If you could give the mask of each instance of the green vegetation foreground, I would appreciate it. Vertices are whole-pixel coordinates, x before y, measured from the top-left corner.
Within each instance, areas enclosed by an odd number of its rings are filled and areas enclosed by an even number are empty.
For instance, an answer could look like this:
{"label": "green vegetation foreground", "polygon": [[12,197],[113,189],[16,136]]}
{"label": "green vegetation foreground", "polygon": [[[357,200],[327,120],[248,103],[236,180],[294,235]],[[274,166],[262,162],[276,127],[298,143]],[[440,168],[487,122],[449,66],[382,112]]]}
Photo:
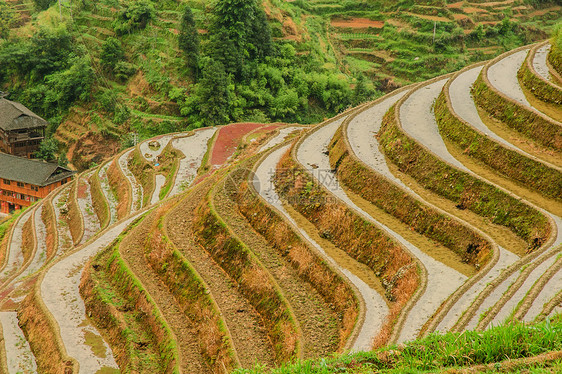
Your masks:
{"label": "green vegetation foreground", "polygon": [[[556,351],[562,351],[562,319],[559,314],[555,319],[528,326],[521,323],[517,323],[494,327],[483,332],[466,331],[462,333],[448,333],[444,335],[433,334],[423,339],[410,342],[403,345],[394,345],[373,351],[342,355],[337,357],[296,363],[272,370],[261,367],[250,370],[239,370],[234,373],[258,374],[265,373],[288,374],[293,373],[308,374],[355,373],[412,373],[448,371],[452,373],[461,368],[472,367],[477,372],[517,372],[521,369],[530,370],[525,372],[560,372],[562,368],[562,354]],[[537,360],[518,360],[537,356]]]}

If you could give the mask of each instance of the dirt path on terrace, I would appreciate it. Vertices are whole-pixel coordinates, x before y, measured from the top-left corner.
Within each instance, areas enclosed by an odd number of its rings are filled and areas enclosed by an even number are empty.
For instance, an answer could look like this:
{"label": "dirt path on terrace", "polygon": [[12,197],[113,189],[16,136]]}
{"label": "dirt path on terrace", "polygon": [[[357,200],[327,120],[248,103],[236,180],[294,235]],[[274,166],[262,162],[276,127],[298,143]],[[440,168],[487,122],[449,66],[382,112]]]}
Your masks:
{"label": "dirt path on terrace", "polygon": [[545,102],[544,106],[540,100],[532,100],[540,104],[535,106],[527,98],[524,91],[519,82],[517,75],[519,68],[525,60],[529,49],[525,49],[508,56],[502,59],[489,67],[488,72],[488,78],[491,84],[499,91],[508,97],[516,101],[521,105],[531,110],[549,120],[562,126],[559,121],[560,117],[559,108],[555,105],[549,107]]}
{"label": "dirt path on terrace", "polygon": [[28,209],[19,219],[13,231],[13,234],[10,239],[8,249],[7,248],[8,254],[5,266],[0,273],[0,285],[3,285],[15,273],[20,269],[24,262],[24,255],[22,251],[23,227],[31,218],[32,220],[33,209]]}
{"label": "dirt path on terrace", "polygon": [[[471,175],[476,175],[450,153],[439,135],[436,122],[432,112],[431,103],[438,97],[441,87],[446,83],[444,79],[417,90],[405,101],[400,109],[400,117],[405,131],[439,157],[449,162],[454,161],[454,165],[462,165],[461,170],[468,171]],[[542,264],[526,278],[523,286],[517,291],[515,296],[506,302],[494,319],[495,324],[505,319],[534,283],[548,267],[548,264]],[[480,314],[498,302],[505,302],[507,298],[502,296],[512,283],[518,279],[521,272],[517,272],[498,285],[484,301],[468,324],[467,329],[475,327],[478,322]],[[562,220],[557,216],[543,210],[543,213],[549,215],[554,221],[559,233],[562,227]],[[556,242],[548,248],[554,248],[562,242],[562,235],[558,235]],[[534,260],[542,262],[545,254]],[[488,181],[484,178],[480,178],[493,185],[497,185]]]}
{"label": "dirt path on terrace", "polygon": [[[140,153],[147,161],[153,163],[162,152],[165,148],[174,135],[165,135],[158,137],[149,139],[139,144]],[[155,140],[159,146],[157,149],[151,149],[148,144]]]}
{"label": "dirt path on terrace", "polygon": [[[2,333],[3,342],[0,340],[0,344],[4,344],[7,357],[1,358],[6,360],[8,371],[6,374],[30,374],[38,372],[35,358],[25,337],[18,325],[17,312],[0,312],[0,330]],[[0,371],[2,365],[0,363]]]}
{"label": "dirt path on terrace", "polygon": [[74,246],[72,240],[70,230],[67,223],[63,217],[62,218],[61,209],[66,208],[70,190],[71,185],[67,185],[64,189],[60,190],[60,192],[54,197],[52,201],[53,207],[55,214],[55,225],[57,229],[58,246],[56,249],[56,256],[62,256],[66,252]]}
{"label": "dirt path on terrace", "polygon": [[186,374],[193,373],[206,373],[204,363],[199,353],[199,345],[196,332],[191,321],[185,314],[165,284],[160,281],[159,277],[146,260],[144,252],[145,242],[151,226],[154,220],[154,215],[148,215],[139,226],[135,227],[123,240],[120,246],[119,251],[135,275],[150,295],[155,301],[159,309],[175,335],[178,346],[181,372]]}
{"label": "dirt path on terrace", "polygon": [[384,155],[380,152],[378,141],[376,135],[380,130],[383,118],[388,109],[409,91],[403,91],[403,92],[390,96],[380,103],[362,111],[355,116],[348,125],[347,132],[349,142],[355,154],[359,159],[382,175],[419,197],[419,195],[412,190],[398,178],[393,175],[389,168]]}
{"label": "dirt path on terrace", "polygon": [[[380,129],[384,115],[391,106],[408,92],[405,92],[392,96],[376,105],[363,111],[355,116],[348,126],[348,138],[353,151],[362,161],[375,170],[412,193],[422,201],[427,201],[417,193],[408,185],[392,173],[385,157],[380,151],[378,142],[375,136]],[[461,315],[464,310],[468,307],[480,292],[486,287],[487,283],[496,278],[501,272],[504,269],[519,258],[517,255],[511,253],[500,247],[500,257],[496,265],[481,279],[465,292],[447,313],[437,328],[438,331],[445,332],[451,328]]]}
{"label": "dirt path on terrace", "polygon": [[547,56],[551,48],[551,44],[546,44],[536,50],[534,58],[532,64],[536,72],[541,76],[552,83],[557,82],[553,78],[548,67],[547,62]]}
{"label": "dirt path on terrace", "polygon": [[179,166],[173,186],[168,196],[174,196],[186,189],[191,184],[195,178],[202,161],[207,150],[207,143],[216,132],[216,128],[209,128],[195,132],[192,136],[177,138],[172,141],[172,146],[184,154],[185,157],[179,161]]}
{"label": "dirt path on terrace", "polygon": [[532,108],[531,105],[526,98],[518,82],[517,73],[520,67],[525,59],[529,49],[525,49],[505,57],[489,67],[487,76],[491,84],[499,91],[508,97],[518,102],[522,105],[528,108]]}
{"label": "dirt path on terrace", "polygon": [[[343,120],[333,122],[308,135],[297,150],[297,158],[308,170],[320,182],[350,208],[381,229],[389,236],[409,250],[425,267],[427,271],[427,286],[425,291],[410,311],[398,336],[398,343],[415,339],[425,322],[432,316],[444,300],[466,281],[467,277],[429,255],[391,228],[375,218],[357,205],[346,193],[341,187],[336,174],[332,174],[327,149],[328,145]],[[326,178],[326,173],[331,173],[330,178]]]}
{"label": "dirt path on terrace", "polygon": [[[451,105],[455,113],[474,128],[485,134],[488,137],[498,142],[506,148],[516,150],[522,153],[530,159],[535,159],[536,157],[528,153],[502,137],[496,133],[484,123],[480,117],[477,107],[472,97],[471,88],[484,66],[480,66],[466,71],[455,78],[451,83],[449,87],[449,93],[451,101]],[[560,170],[558,166],[550,164],[547,159],[542,162],[552,168]]]}
{"label": "dirt path on terrace", "polygon": [[130,213],[133,213],[138,210],[142,207],[143,195],[143,189],[136,179],[133,173],[129,170],[128,165],[128,161],[130,156],[134,149],[134,148],[121,155],[118,160],[118,164],[123,173],[128,181],[132,188],[131,208]]}
{"label": "dirt path on terrace", "polygon": [[430,149],[437,156],[463,171],[468,172],[471,171],[449,153],[445,144],[439,133],[432,107],[433,102],[438,96],[447,80],[446,78],[415,90],[410,97],[404,101],[399,110],[399,114],[404,131],[409,135]]}
{"label": "dirt path on terrace", "polygon": [[297,126],[289,126],[283,128],[279,130],[279,134],[274,137],[268,141],[268,142],[261,146],[261,148],[256,152],[259,153],[272,148],[277,145],[282,143],[289,135],[298,130],[303,129],[303,127]]}
{"label": "dirt path on terrace", "polygon": [[[476,310],[465,328],[467,330],[473,330],[477,328],[482,314],[500,303],[504,303],[494,319],[494,324],[496,325],[510,315],[517,304],[526,294],[547,269],[552,265],[556,256],[552,257],[551,253],[558,251],[554,248],[562,243],[562,236],[558,235],[553,245],[542,255],[531,261],[525,261],[524,257],[516,264],[511,265],[518,266],[522,269],[516,271],[497,286]],[[535,302],[539,303],[538,305],[532,304],[531,308],[539,307],[541,310],[544,303],[540,301],[544,298],[554,297],[556,293],[560,290],[559,285],[549,288],[545,285],[540,295]],[[536,267],[532,272],[528,273],[526,279],[521,273],[529,266]],[[511,288],[515,282],[522,283],[517,291]],[[562,222],[558,217],[555,221],[557,226],[561,228]]]}
{"label": "dirt path on terrace", "polygon": [[[382,295],[384,292],[373,271],[369,269],[331,247],[325,247],[311,237],[304,226],[294,218],[282,204],[281,200],[274,188],[273,177],[278,163],[282,156],[288,150],[289,144],[271,152],[255,169],[256,178],[253,185],[259,193],[270,205],[284,216],[297,230],[320,254],[326,260],[341,272],[358,291],[364,302],[364,320],[359,320],[360,328],[357,336],[351,348],[352,351],[370,351],[373,341],[379,332],[389,311],[386,301]],[[311,227],[310,232],[318,232],[315,228]]]}
{"label": "dirt path on terrace", "polygon": [[[491,281],[495,279],[507,268],[519,259],[520,257],[506,250],[502,247],[499,247],[499,258],[497,262],[486,274],[464,293],[450,309],[442,320],[437,326],[436,331],[444,333],[450,330],[455,325],[462,315],[470,306]],[[480,313],[476,313],[476,315],[480,315]]]}
{"label": "dirt path on terrace", "polygon": [[[550,249],[529,264],[537,264],[536,268],[529,274],[521,286],[510,298],[500,310],[498,314],[492,319],[492,324],[495,325],[504,321],[518,305],[519,301],[523,300],[528,292],[539,278],[556,262],[557,254],[559,250],[558,246],[562,245],[562,232],[558,231],[559,233],[556,240],[550,247]],[[549,291],[552,291],[551,298],[560,290],[561,285],[559,284]],[[557,217],[556,222],[559,231],[562,226],[562,220]],[[538,306],[542,309],[543,302]],[[518,273],[521,274],[524,269]]]}
{"label": "dirt path on terrace", "polygon": [[[25,269],[13,280],[6,286],[2,287],[0,295],[0,300],[6,305],[4,297],[8,295],[11,300],[8,303],[15,305],[25,298],[25,292],[28,291],[29,282],[27,282],[29,277],[35,273],[44,265],[47,256],[46,251],[46,228],[41,216],[43,209],[49,209],[44,207],[44,202],[34,211],[34,226],[37,242],[37,247],[34,255],[31,261]],[[16,293],[12,293],[15,289]]]}
{"label": "dirt path on terrace", "polygon": [[[299,277],[297,272],[262,236],[258,234],[240,213],[235,203],[220,190],[216,193],[214,202],[217,212],[235,233],[256,255],[265,267],[275,279],[283,291],[297,318],[303,333],[303,348],[304,359],[325,356],[337,350],[339,324],[336,315],[322,297],[310,284]],[[229,191],[228,194],[236,191]]]}
{"label": "dirt path on terrace", "polygon": [[108,203],[110,216],[109,225],[115,223],[117,219],[117,201],[112,191],[108,181],[107,170],[109,168],[111,161],[108,161],[105,165],[101,167],[98,175],[99,177],[101,189],[107,203]]}
{"label": "dirt path on terrace", "polygon": [[160,192],[162,188],[166,181],[166,177],[165,176],[161,174],[157,174],[156,176],[155,174],[155,187],[150,201],[150,205],[157,204],[160,200]]}
{"label": "dirt path on terrace", "polygon": [[51,267],[46,273],[40,286],[41,297],[49,311],[58,325],[62,341],[69,356],[77,359],[82,373],[96,373],[100,370],[109,368],[118,369],[111,350],[100,334],[87,318],[84,303],[79,292],[79,287],[82,270],[88,260],[102,250],[109,246],[138,215],[137,214],[108,229],[104,234],[84,247],[79,251],[65,257]]}
{"label": "dirt path on terrace", "polygon": [[193,241],[192,225],[193,213],[199,203],[204,197],[211,183],[205,182],[198,185],[191,194],[169,213],[165,222],[165,226],[171,239],[205,281],[219,308],[231,334],[233,343],[236,349],[242,367],[251,368],[257,363],[269,366],[275,366],[273,351],[268,335],[260,316],[249,302],[238,290],[235,284],[229,277],[213,260],[207,252]]}
{"label": "dirt path on terrace", "polygon": [[93,208],[90,188],[90,184],[86,180],[93,174],[90,173],[80,178],[77,183],[78,183],[77,200],[79,209],[82,215],[84,223],[84,233],[80,244],[84,243],[97,233],[101,229],[99,220]]}
{"label": "dirt path on terrace", "polygon": [[[501,293],[497,290],[494,290],[493,294],[489,296],[492,299],[499,299],[495,304],[505,303],[487,326],[480,326],[481,322],[476,325],[482,328],[496,326],[500,324],[503,324],[516,308],[519,302],[524,299],[526,294],[545,271],[555,262],[555,258],[552,257],[545,259],[546,256],[542,255],[539,260],[534,261],[527,266],[536,266],[532,272],[526,277],[521,272],[517,272],[502,285],[502,289],[506,289],[506,292]],[[512,291],[515,284],[520,282],[522,279],[523,282],[515,293]]]}
{"label": "dirt path on terrace", "polygon": [[[542,310],[544,305],[557,295],[556,294],[562,290],[562,269],[559,269],[552,277],[543,287],[524,316],[523,321],[528,322],[532,322],[539,314]],[[558,256],[555,266],[560,267],[561,260]],[[559,251],[562,250],[559,246]]]}

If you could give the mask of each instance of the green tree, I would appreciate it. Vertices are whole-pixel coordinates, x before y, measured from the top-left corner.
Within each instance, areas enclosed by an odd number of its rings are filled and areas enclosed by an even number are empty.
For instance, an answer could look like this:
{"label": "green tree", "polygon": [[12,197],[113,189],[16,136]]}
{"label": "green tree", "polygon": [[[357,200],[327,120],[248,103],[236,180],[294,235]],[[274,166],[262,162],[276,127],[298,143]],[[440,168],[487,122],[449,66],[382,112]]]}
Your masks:
{"label": "green tree", "polygon": [[201,117],[207,126],[212,126],[226,124],[229,120],[229,115],[228,113],[230,105],[229,79],[221,62],[210,59],[204,67],[202,71],[202,77],[197,88],[197,93],[199,104],[199,112]]}
{"label": "green tree", "polygon": [[86,56],[81,58],[76,58],[72,65],[69,69],[49,75],[45,80],[49,88],[45,97],[45,112],[53,112],[54,115],[56,110],[66,110],[77,100],[84,100],[88,98],[91,92],[92,85],[95,79],[95,75],[89,60]]}
{"label": "green tree", "polygon": [[102,65],[112,71],[113,71],[117,63],[123,60],[125,56],[121,43],[118,39],[112,37],[108,37],[104,42],[102,46],[102,50],[100,56],[100,61]]}
{"label": "green tree", "polygon": [[57,140],[52,137],[46,137],[41,143],[38,150],[34,154],[34,158],[40,159],[51,162],[56,160],[56,154],[58,150],[59,145]]}
{"label": "green tree", "polygon": [[225,30],[221,30],[211,36],[209,42],[209,50],[208,54],[213,60],[218,61],[222,64],[226,72],[237,76],[241,76],[244,61],[244,57],[236,47],[234,42],[231,38],[229,33]]}
{"label": "green tree", "polygon": [[67,167],[69,162],[67,156],[66,152],[61,152],[58,158],[58,165],[63,167]]}
{"label": "green tree", "polygon": [[64,28],[56,29],[50,29],[42,28],[31,37],[31,48],[29,52],[29,64],[26,66],[34,73],[33,76],[40,80],[46,75],[62,70],[68,67],[68,63],[75,55],[75,47],[73,38],[69,32]]}
{"label": "green tree", "polygon": [[271,29],[267,20],[267,17],[264,10],[261,7],[256,9],[256,15],[253,27],[253,33],[250,40],[254,47],[255,58],[261,59],[272,54],[273,47],[273,43]]}
{"label": "green tree", "polygon": [[45,10],[49,8],[54,2],[56,0],[33,0],[38,10]]}
{"label": "green tree", "polygon": [[0,2],[0,38],[8,38],[9,33],[10,29],[14,24],[16,20],[16,15],[12,8],[5,2]]}
{"label": "green tree", "polygon": [[115,33],[119,35],[122,35],[133,32],[135,30],[141,30],[145,28],[150,21],[154,19],[155,15],[155,8],[151,1],[147,0],[139,0],[129,4],[119,15],[117,20],[114,21],[113,25]]}
{"label": "green tree", "polygon": [[178,41],[179,47],[184,53],[187,59],[187,65],[191,71],[193,77],[196,78],[198,73],[199,63],[199,50],[200,42],[192,11],[190,7],[186,5],[180,25],[180,30]]}
{"label": "green tree", "polygon": [[[209,49],[214,58],[222,62],[228,72],[234,71],[239,79],[242,75],[242,71],[247,62],[270,55],[272,51],[272,45],[271,30],[264,11],[256,0],[218,0],[213,6],[213,19],[209,29],[210,37]],[[236,62],[236,65],[231,64],[232,60]]]}
{"label": "green tree", "polygon": [[374,91],[368,87],[364,75],[359,75],[356,85],[353,91],[353,97],[352,99],[353,105],[357,105],[361,103],[366,101],[374,95]]}

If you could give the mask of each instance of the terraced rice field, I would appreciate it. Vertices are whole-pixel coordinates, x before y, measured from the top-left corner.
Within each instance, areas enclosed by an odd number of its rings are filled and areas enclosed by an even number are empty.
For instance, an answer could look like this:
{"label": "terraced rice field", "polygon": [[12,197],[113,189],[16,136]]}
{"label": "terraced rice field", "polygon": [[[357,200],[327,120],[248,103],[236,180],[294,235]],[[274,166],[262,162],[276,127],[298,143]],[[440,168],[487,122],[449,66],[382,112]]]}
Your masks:
{"label": "terraced rice field", "polygon": [[[514,320],[533,322],[558,313],[562,305],[562,124],[545,97],[559,96],[562,90],[552,79],[546,57],[550,45],[543,43],[511,51],[489,62],[473,65],[455,73],[403,88],[377,100],[351,109],[316,126],[237,124],[163,136],[143,142],[94,169],[88,170],[25,212],[11,227],[0,265],[0,324],[1,328],[0,373],[104,373],[119,372],[212,373],[263,365],[270,368],[295,360],[328,356],[334,352],[365,351],[387,344],[410,341],[434,332],[481,330]],[[527,87],[529,79],[540,79],[550,96]]]}

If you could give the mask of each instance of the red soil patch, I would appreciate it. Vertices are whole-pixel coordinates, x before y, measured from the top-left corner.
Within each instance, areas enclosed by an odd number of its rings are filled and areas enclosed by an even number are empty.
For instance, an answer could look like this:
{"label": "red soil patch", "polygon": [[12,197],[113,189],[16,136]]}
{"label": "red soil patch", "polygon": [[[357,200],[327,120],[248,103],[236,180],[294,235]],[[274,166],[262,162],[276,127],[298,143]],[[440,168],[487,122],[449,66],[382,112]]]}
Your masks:
{"label": "red soil patch", "polygon": [[562,7],[560,6],[554,6],[554,7],[542,9],[540,10],[536,10],[528,14],[529,17],[535,17],[542,16],[550,12],[556,12],[560,13],[560,12],[562,9]]}
{"label": "red soil patch", "polygon": [[487,11],[486,10],[474,7],[465,7],[464,9],[463,7],[463,12],[468,13],[466,14],[479,13],[487,13]]}
{"label": "red soil patch", "polygon": [[478,6],[485,7],[494,7],[498,6],[511,4],[514,3],[514,0],[505,0],[507,1],[502,1],[488,2],[478,3]]}
{"label": "red soil patch", "polygon": [[280,125],[270,125],[258,123],[236,123],[221,128],[218,132],[214,147],[210,159],[211,165],[223,165],[235,151],[242,137],[251,131],[260,128],[264,131],[278,127]]}
{"label": "red soil patch", "polygon": [[445,22],[450,22],[451,20],[447,18],[439,16],[435,16],[429,15],[420,14],[408,12],[405,13],[407,14],[416,17],[432,21]]}
{"label": "red soil patch", "polygon": [[346,20],[338,19],[333,19],[330,24],[335,27],[361,28],[370,28],[368,27],[377,28],[381,28],[384,26],[384,22],[382,21],[371,20],[366,18],[355,18]]}
{"label": "red soil patch", "polygon": [[179,30],[174,28],[169,28],[169,31],[176,35],[180,34],[179,33]]}
{"label": "red soil patch", "polygon": [[454,9],[460,9],[462,7],[463,3],[463,1],[459,1],[459,2],[448,4],[447,3],[447,8]]}
{"label": "red soil patch", "polygon": [[87,187],[87,186],[83,180],[81,179],[79,182],[79,183],[77,191],[77,197],[80,199],[84,199],[88,196],[86,195]]}
{"label": "red soil patch", "polygon": [[458,21],[458,20],[469,19],[469,17],[467,15],[463,14],[453,14],[453,18]]}

